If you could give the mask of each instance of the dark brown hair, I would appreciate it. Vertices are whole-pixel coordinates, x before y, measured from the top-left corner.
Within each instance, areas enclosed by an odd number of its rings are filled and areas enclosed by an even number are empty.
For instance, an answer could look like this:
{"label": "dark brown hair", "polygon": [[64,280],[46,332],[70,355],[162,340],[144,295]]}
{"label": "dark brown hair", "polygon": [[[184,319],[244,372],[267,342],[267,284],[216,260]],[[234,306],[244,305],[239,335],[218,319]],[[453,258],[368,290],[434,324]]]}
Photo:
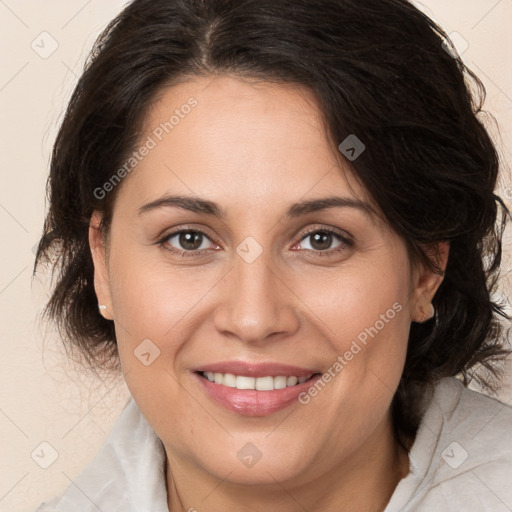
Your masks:
{"label": "dark brown hair", "polygon": [[[91,365],[107,366],[118,359],[114,325],[100,316],[93,284],[93,267],[88,241],[88,226],[93,209],[104,213],[103,229],[108,232],[113,203],[121,185],[99,199],[94,191],[108,181],[136,146],[147,109],[159,91],[188,77],[225,74],[308,87],[318,100],[334,145],[355,133],[367,148],[352,164],[355,173],[396,232],[406,241],[412,257],[435,267],[424,249],[440,241],[450,241],[451,249],[444,280],[434,299],[437,319],[421,324],[412,323],[404,372],[392,405],[397,434],[413,434],[419,424],[419,390],[445,376],[462,375],[466,385],[472,374],[490,388],[499,371],[494,363],[505,354],[506,333],[498,319],[507,318],[502,307],[491,300],[500,268],[502,235],[508,211],[501,199],[494,194],[499,165],[495,147],[478,117],[485,96],[482,84],[457,57],[446,51],[445,34],[435,23],[406,0],[134,0],[112,21],[98,39],[72,96],[54,146],[48,185],[49,210],[37,254],[35,268],[45,260],[59,271],[46,313],[57,322],[64,339],[80,349]],[[487,371],[474,373],[476,367]]]}

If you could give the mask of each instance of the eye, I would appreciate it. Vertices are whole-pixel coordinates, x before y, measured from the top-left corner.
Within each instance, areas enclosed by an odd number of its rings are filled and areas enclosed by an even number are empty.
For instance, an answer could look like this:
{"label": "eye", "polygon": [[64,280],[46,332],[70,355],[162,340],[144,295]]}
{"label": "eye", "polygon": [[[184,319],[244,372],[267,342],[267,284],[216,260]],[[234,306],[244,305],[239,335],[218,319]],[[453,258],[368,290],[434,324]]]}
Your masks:
{"label": "eye", "polygon": [[179,254],[183,256],[189,256],[203,253],[213,245],[217,247],[205,233],[199,230],[185,229],[181,229],[167,235],[159,241],[159,244],[168,251]]}
{"label": "eye", "polygon": [[[221,247],[206,234],[202,230],[182,228],[168,234],[157,243],[166,250],[183,257],[198,256],[206,256],[209,249],[217,250]],[[352,247],[353,243],[351,239],[331,228],[316,228],[303,235],[299,243],[295,244],[292,250],[305,250],[309,253],[321,256],[328,256]]]}
{"label": "eye", "polygon": [[307,250],[319,255],[326,255],[343,250],[344,250],[353,245],[352,241],[345,236],[330,228],[325,228],[319,229],[317,228],[303,235],[299,244],[301,250]]}

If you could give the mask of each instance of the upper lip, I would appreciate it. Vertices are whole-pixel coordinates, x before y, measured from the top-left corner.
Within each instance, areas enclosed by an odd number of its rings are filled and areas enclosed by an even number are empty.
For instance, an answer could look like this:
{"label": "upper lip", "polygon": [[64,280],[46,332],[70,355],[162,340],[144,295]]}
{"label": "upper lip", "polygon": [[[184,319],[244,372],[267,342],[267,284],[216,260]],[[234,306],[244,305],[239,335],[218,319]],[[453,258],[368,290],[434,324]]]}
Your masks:
{"label": "upper lip", "polygon": [[277,376],[294,376],[298,377],[307,376],[318,373],[318,370],[278,363],[266,362],[268,363],[260,363],[240,361],[223,361],[219,362],[203,365],[194,369],[194,371],[199,372],[228,373],[236,375],[254,377]]}

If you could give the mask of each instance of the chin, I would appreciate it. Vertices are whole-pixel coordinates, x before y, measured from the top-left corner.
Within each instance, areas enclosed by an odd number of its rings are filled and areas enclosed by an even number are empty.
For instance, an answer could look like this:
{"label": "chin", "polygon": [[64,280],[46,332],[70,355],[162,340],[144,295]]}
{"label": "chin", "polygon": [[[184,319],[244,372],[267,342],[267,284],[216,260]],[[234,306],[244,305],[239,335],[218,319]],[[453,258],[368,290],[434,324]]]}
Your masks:
{"label": "chin", "polygon": [[276,440],[272,442],[262,440],[268,433],[263,434],[261,442],[249,433],[249,435],[237,436],[224,445],[219,444],[205,456],[205,452],[195,453],[192,457],[196,464],[219,481],[224,481],[239,485],[273,485],[277,482],[281,482],[298,479],[312,465],[305,451],[297,450],[297,447],[304,446],[305,440],[301,439],[296,441],[285,443]]}
{"label": "chin", "polygon": [[280,483],[297,479],[302,472],[300,468],[292,465],[284,452],[282,455],[274,454],[274,460],[264,462],[263,457],[253,467],[247,467],[240,463],[237,457],[227,460],[224,464],[220,464],[213,468],[209,468],[211,473],[220,480],[224,480],[235,485],[245,485],[252,486],[256,485],[269,486],[275,486],[277,481]]}

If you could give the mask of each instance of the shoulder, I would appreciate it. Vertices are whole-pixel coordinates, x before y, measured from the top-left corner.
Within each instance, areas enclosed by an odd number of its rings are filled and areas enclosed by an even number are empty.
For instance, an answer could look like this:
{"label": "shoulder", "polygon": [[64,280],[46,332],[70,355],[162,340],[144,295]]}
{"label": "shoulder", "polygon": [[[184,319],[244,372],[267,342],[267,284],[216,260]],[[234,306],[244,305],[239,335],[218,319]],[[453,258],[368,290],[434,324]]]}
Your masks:
{"label": "shoulder", "polygon": [[92,461],[73,481],[63,495],[47,503],[43,503],[35,512],[90,512],[100,510],[131,512],[142,510],[152,510],[156,512],[167,511],[167,504],[165,482],[165,453],[162,443],[146,421],[133,399],[130,399],[99,452]]}
{"label": "shoulder", "polygon": [[[417,449],[429,458],[428,464],[424,466],[424,473],[421,485],[423,498],[417,503],[427,507],[446,505],[456,509],[489,511],[510,510],[512,503],[512,409],[509,405],[467,388],[458,379],[450,378],[439,382],[421,424]],[[428,449],[429,439],[433,449]]]}
{"label": "shoulder", "polygon": [[[425,415],[425,425],[434,418],[441,416],[442,426],[440,433],[440,446],[442,458],[446,464],[446,468],[457,473],[475,469],[482,465],[488,465],[494,461],[503,460],[511,461],[512,455],[512,406],[475,391],[471,390],[463,386],[461,382],[454,378],[442,380],[437,387],[431,406],[434,410],[429,416]],[[449,442],[445,447],[443,443]]]}

